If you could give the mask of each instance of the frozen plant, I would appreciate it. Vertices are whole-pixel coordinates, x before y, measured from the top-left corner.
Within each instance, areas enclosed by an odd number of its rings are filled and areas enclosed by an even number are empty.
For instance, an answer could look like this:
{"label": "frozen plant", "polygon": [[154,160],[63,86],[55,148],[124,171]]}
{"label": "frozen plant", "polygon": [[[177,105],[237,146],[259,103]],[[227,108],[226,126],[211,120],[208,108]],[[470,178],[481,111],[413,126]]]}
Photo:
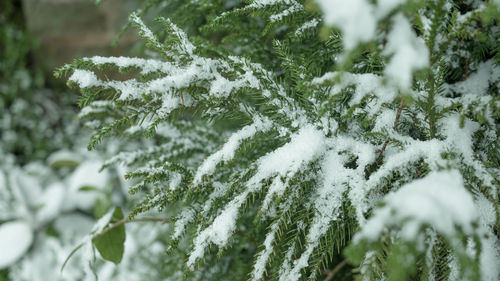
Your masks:
{"label": "frozen plant", "polygon": [[[166,276],[181,276],[186,280],[348,280],[356,278],[363,280],[495,280],[499,277],[498,200],[500,153],[500,104],[499,3],[490,1],[407,0],[349,1],[323,0],[310,1],[290,0],[219,1],[200,0],[194,1],[151,1],[129,18],[150,50],[142,57],[92,57],[78,59],[58,70],[55,75],[67,77],[69,85],[81,89],[81,115],[95,131],[88,148],[94,148],[102,139],[115,136],[131,141],[145,137],[151,139],[151,145],[124,151],[109,160],[105,166],[122,163],[131,170],[125,177],[137,180],[130,192],[144,198],[129,215],[129,219],[154,208],[172,218],[174,227],[167,256],[185,264],[168,269]],[[160,16],[153,25],[145,21],[152,5]]]}

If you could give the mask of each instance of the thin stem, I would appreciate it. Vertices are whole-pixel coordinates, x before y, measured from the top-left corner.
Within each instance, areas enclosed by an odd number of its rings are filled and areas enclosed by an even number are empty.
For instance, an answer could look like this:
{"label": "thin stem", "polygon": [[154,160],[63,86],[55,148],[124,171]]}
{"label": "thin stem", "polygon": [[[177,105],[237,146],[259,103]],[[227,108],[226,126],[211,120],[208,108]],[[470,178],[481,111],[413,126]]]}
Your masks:
{"label": "thin stem", "polygon": [[155,222],[170,223],[173,221],[169,218],[154,218],[150,217],[152,218],[142,218],[128,219],[128,218],[118,221],[106,228],[101,232],[95,235],[93,238],[98,237],[111,230],[127,223],[136,222]]}
{"label": "thin stem", "polygon": [[465,67],[465,72],[463,77],[462,80],[463,81],[467,79],[469,74],[469,67],[470,59],[471,55],[469,54],[467,57]]}
{"label": "thin stem", "polygon": [[404,100],[401,100],[396,116],[393,127],[394,131],[397,132],[398,130],[398,124],[400,117],[401,114],[403,109],[404,104]]}
{"label": "thin stem", "polygon": [[184,99],[183,94],[184,93],[180,92],[180,96],[183,107],[185,104],[184,103]]}
{"label": "thin stem", "polygon": [[343,260],[341,263],[337,264],[337,266],[335,268],[328,272],[328,274],[324,280],[324,281],[328,281],[332,280],[335,275],[347,264],[347,260]]}
{"label": "thin stem", "polygon": [[[402,113],[403,108],[404,104],[404,100],[402,99],[399,105],[398,111],[397,111],[395,119],[393,126],[394,131],[397,132],[398,130],[398,125],[401,113]],[[389,142],[389,140],[386,140],[383,145],[382,149],[379,151],[379,155],[377,159],[378,162],[381,159],[382,155],[386,148]]]}
{"label": "thin stem", "polygon": [[435,106],[435,81],[434,77],[431,73],[428,78],[429,84],[430,84],[430,88],[427,99],[427,110],[428,110],[427,114],[429,127],[429,131],[430,137],[431,139],[435,138],[435,132],[436,114],[434,104]]}

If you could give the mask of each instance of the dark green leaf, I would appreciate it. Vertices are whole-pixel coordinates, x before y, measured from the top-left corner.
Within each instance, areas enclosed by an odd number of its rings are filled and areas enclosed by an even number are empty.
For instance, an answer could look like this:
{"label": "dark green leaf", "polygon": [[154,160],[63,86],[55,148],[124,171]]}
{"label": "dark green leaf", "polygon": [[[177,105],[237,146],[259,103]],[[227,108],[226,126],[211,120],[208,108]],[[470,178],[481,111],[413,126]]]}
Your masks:
{"label": "dark green leaf", "polygon": [[122,224],[115,226],[113,224],[123,219],[123,214],[121,208],[117,207],[114,212],[110,222],[111,225],[100,233],[95,236],[92,240],[93,245],[95,246],[103,258],[116,264],[120,263],[122,259],[124,250],[124,244],[126,236],[125,233],[125,228],[124,224]]}

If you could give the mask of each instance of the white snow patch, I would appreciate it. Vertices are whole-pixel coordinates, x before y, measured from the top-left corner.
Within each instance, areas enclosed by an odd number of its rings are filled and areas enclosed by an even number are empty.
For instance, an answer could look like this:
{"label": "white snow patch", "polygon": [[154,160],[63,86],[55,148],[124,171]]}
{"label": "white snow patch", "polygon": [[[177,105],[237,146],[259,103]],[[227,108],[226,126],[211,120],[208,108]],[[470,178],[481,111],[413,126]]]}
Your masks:
{"label": "white snow patch", "polygon": [[393,19],[393,24],[392,29],[388,36],[386,48],[384,50],[383,54],[392,56],[388,64],[385,69],[385,74],[404,91],[411,91],[413,71],[429,66],[429,52],[425,43],[422,39],[417,37],[412,28],[408,20],[401,14],[397,14]]}
{"label": "white snow patch", "polygon": [[100,86],[102,84],[95,74],[91,71],[79,69],[76,69],[68,79],[70,81],[77,83],[80,88],[84,88]]}
{"label": "white snow patch", "polygon": [[299,36],[303,34],[306,30],[313,28],[314,28],[318,25],[320,21],[317,19],[315,18],[311,20],[306,22],[299,27],[295,32],[295,36]]}
{"label": "white snow patch", "polygon": [[258,160],[258,169],[256,174],[248,181],[252,184],[256,184],[262,180],[274,175],[279,175],[283,177],[290,177],[297,173],[304,164],[310,162],[318,156],[323,150],[325,143],[325,138],[322,131],[316,129],[312,126],[307,126],[300,129],[298,133],[293,136],[290,142],[272,152],[267,154]]}
{"label": "white snow patch", "polygon": [[343,35],[343,42],[346,49],[350,50],[357,46],[359,43],[371,40],[375,35],[377,20],[374,15],[374,6],[365,0],[352,0],[348,1],[340,0],[316,0],[322,10],[325,24],[338,26],[341,30]]}
{"label": "white snow patch", "polygon": [[101,161],[92,160],[88,160],[77,167],[68,180],[69,189],[67,191],[67,197],[63,205],[63,210],[69,210],[76,207],[86,211],[93,207],[96,197],[100,194],[90,191],[80,191],[80,188],[88,186],[101,190],[105,188],[109,180],[109,174],[107,170],[99,171],[102,165]]}
{"label": "white snow patch", "polygon": [[246,183],[247,189],[237,196],[227,204],[223,211],[217,216],[211,225],[199,233],[194,242],[194,248],[191,253],[187,263],[188,267],[193,268],[196,260],[202,257],[206,248],[210,243],[214,243],[220,247],[225,246],[235,229],[239,209],[246,200],[248,195],[261,189],[261,181],[273,176],[292,177],[305,165],[320,156],[325,146],[325,138],[322,132],[309,125],[301,129],[295,134],[291,138],[290,142],[272,152],[268,153],[257,161],[258,168],[254,176]]}
{"label": "white snow patch", "polygon": [[[418,233],[420,227],[425,224],[430,225],[440,233],[449,236],[453,235],[457,226],[461,227],[465,233],[471,233],[473,230],[473,222],[477,220],[478,216],[470,193],[464,188],[462,177],[458,171],[453,170],[449,171],[432,172],[425,177],[414,181],[401,187],[398,191],[393,192],[387,195],[384,199],[386,205],[376,210],[373,215],[359,233],[355,237],[355,241],[364,238],[371,240],[376,240],[387,227],[393,225],[401,226],[401,237],[408,240],[414,240]],[[403,225],[400,225],[407,220],[410,220]]]}
{"label": "white snow patch", "polygon": [[264,243],[264,249],[259,253],[252,272],[252,280],[257,281],[262,279],[265,269],[266,264],[273,249],[271,244],[274,242],[276,233],[278,229],[278,223],[276,222],[271,225],[270,229],[267,234]]}
{"label": "white snow patch", "polygon": [[231,135],[227,142],[223,145],[222,149],[211,155],[201,164],[196,173],[194,177],[193,183],[196,185],[201,183],[202,177],[206,175],[210,175],[214,172],[217,165],[222,162],[227,162],[234,158],[235,152],[240,146],[241,142],[245,140],[254,136],[258,132],[264,132],[270,130],[272,125],[271,121],[267,119],[263,120],[257,119],[259,118],[254,118],[254,123],[251,124],[244,127],[235,133]]}
{"label": "white snow patch", "polygon": [[480,63],[476,71],[470,74],[466,80],[462,81],[449,85],[448,84],[448,89],[455,92],[465,95],[472,95],[483,96],[487,94],[487,91],[491,83],[499,80],[500,76],[500,68],[495,64],[493,60],[488,60],[488,61]]}
{"label": "white snow patch", "polygon": [[6,268],[14,263],[22,257],[26,252],[32,243],[33,239],[33,235],[32,230],[29,224],[23,221],[12,221],[0,225],[0,269]]}

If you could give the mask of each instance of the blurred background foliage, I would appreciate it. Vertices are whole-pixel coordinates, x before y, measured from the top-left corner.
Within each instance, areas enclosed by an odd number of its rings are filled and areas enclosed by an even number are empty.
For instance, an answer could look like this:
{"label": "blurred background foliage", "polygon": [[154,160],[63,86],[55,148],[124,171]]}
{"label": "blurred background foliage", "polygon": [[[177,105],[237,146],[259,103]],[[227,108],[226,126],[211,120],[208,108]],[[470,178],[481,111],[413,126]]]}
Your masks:
{"label": "blurred background foliage", "polygon": [[34,159],[42,159],[49,153],[70,143],[69,139],[60,131],[71,128],[68,123],[75,121],[67,115],[73,112],[71,106],[67,106],[70,101],[67,95],[56,95],[55,92],[63,90],[62,86],[52,85],[54,90],[50,91],[45,88],[45,82],[50,73],[45,73],[35,65],[32,54],[33,49],[40,48],[37,39],[26,31],[23,14],[20,1],[1,1],[0,8],[0,109],[1,114],[0,129],[1,150],[5,153],[13,156],[11,160],[21,164],[25,164]]}
{"label": "blurred background foliage", "polygon": [[[149,258],[164,248],[161,236],[168,226],[155,226],[155,232],[142,225],[127,227],[126,253],[119,270],[114,264],[95,259],[98,253],[88,249],[76,254],[61,273],[61,266],[77,244],[83,241],[97,220],[117,205],[126,207],[133,203],[126,200],[128,184],[123,181],[124,170],[110,169],[100,172],[102,161],[115,154],[120,144],[116,142],[105,143],[96,151],[88,153],[86,146],[89,138],[77,117],[78,95],[67,88],[64,82],[53,78],[53,65],[60,66],[60,61],[86,53],[118,54],[133,49],[125,34],[123,47],[112,48],[111,42],[118,32],[104,30],[105,38],[99,32],[92,35],[75,32],[65,37],[49,29],[33,29],[33,23],[26,19],[27,10],[26,5],[44,5],[67,4],[72,1],[40,1],[2,0],[0,4],[0,238],[0,281],[13,280],[39,281],[54,280],[94,280],[97,275],[106,280],[139,280],[140,276],[156,280],[156,262]],[[104,9],[109,10],[112,6],[102,8],[89,1],[74,1],[76,6],[81,5],[88,6],[98,14]],[[85,47],[74,43],[76,37],[89,42]],[[57,21],[57,15],[41,15],[49,18],[46,22]],[[93,20],[97,17],[90,12],[82,16]],[[89,30],[81,19],[78,24],[82,30]],[[119,25],[121,19],[112,19],[113,28]],[[61,28],[68,27],[63,21],[59,21]],[[130,252],[141,252],[131,257]],[[132,6],[121,5],[130,10]],[[124,12],[125,19],[129,12]],[[109,24],[107,17],[102,17]]]}

